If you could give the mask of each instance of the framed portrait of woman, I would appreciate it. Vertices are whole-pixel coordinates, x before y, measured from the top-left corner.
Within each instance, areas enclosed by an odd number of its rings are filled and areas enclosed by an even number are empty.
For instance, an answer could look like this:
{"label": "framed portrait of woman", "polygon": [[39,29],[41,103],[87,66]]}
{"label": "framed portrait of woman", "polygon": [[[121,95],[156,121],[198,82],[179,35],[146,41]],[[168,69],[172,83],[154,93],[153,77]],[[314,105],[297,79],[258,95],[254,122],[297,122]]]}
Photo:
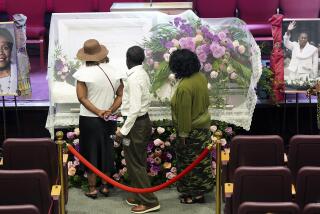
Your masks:
{"label": "framed portrait of woman", "polygon": [[17,91],[18,87],[18,76],[17,59],[17,55],[15,37],[15,28],[13,22],[0,22],[0,96],[16,96],[18,95]]}
{"label": "framed portrait of woman", "polygon": [[319,67],[319,59],[320,41],[319,37],[320,31],[320,19],[284,19],[282,26],[283,43],[284,57],[284,79],[286,86],[286,90],[306,90],[312,85],[320,78]]}

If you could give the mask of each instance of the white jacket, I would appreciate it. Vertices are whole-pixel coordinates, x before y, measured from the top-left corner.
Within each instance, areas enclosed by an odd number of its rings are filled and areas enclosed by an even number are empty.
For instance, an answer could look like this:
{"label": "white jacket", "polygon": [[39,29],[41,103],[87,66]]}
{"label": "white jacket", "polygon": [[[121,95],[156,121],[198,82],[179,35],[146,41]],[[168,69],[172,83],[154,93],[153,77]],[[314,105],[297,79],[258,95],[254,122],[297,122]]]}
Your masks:
{"label": "white jacket", "polygon": [[305,47],[304,48],[300,50],[300,46],[298,42],[291,42],[290,40],[290,36],[286,33],[284,36],[284,46],[292,51],[292,55],[291,60],[289,64],[288,69],[290,72],[290,78],[293,79],[304,80],[318,77],[318,49],[314,46],[307,43]]}

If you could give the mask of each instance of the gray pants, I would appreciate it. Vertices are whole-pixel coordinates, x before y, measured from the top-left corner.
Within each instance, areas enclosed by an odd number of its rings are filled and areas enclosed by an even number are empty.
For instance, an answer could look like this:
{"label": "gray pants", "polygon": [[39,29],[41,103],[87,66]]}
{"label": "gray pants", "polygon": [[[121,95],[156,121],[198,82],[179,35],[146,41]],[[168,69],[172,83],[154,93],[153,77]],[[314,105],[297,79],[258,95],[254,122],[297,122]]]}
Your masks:
{"label": "gray pants", "polygon": [[[129,146],[123,145],[124,154],[126,162],[128,174],[131,182],[131,186],[138,188],[146,188],[151,186],[149,178],[147,174],[147,145],[151,135],[152,127],[151,122],[148,116],[142,116],[135,121],[134,125],[127,136],[131,141]],[[152,193],[148,193],[138,194],[134,193],[133,198],[140,203],[144,205],[156,205],[159,203],[157,197]]]}

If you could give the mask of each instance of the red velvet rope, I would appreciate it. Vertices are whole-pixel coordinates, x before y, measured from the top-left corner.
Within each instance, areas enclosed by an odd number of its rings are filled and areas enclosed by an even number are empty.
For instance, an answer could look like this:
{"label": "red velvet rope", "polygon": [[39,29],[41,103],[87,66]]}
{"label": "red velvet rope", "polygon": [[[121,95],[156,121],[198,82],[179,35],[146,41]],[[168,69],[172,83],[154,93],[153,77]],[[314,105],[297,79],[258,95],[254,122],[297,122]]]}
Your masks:
{"label": "red velvet rope", "polygon": [[201,162],[204,157],[208,154],[209,150],[208,148],[205,148],[195,161],[191,164],[175,177],[173,179],[169,180],[166,182],[156,186],[147,188],[136,188],[127,186],[115,181],[111,178],[106,175],[99,170],[89,162],[79,153],[69,144],[67,144],[69,150],[72,154],[78,158],[80,162],[81,162],[93,172],[107,182],[119,188],[129,192],[142,193],[155,192],[160,190],[170,185],[175,182],[181,178],[190,171],[197,165]]}

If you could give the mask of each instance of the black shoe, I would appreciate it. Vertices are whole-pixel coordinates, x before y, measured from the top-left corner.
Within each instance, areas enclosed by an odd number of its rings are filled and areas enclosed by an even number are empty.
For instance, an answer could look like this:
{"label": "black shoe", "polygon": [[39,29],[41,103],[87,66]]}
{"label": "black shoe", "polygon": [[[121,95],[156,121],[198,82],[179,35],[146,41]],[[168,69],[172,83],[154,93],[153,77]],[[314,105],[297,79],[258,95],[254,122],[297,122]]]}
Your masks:
{"label": "black shoe", "polygon": [[180,199],[180,203],[187,204],[201,203],[205,203],[205,199],[204,196],[199,196],[193,197],[187,196],[185,197],[181,197]]}
{"label": "black shoe", "polygon": [[92,199],[96,199],[97,197],[97,193],[94,193],[86,192],[85,195],[86,196]]}
{"label": "black shoe", "polygon": [[106,188],[103,187],[99,189],[99,191],[104,197],[108,197],[109,195],[109,190],[107,191],[102,191]]}

